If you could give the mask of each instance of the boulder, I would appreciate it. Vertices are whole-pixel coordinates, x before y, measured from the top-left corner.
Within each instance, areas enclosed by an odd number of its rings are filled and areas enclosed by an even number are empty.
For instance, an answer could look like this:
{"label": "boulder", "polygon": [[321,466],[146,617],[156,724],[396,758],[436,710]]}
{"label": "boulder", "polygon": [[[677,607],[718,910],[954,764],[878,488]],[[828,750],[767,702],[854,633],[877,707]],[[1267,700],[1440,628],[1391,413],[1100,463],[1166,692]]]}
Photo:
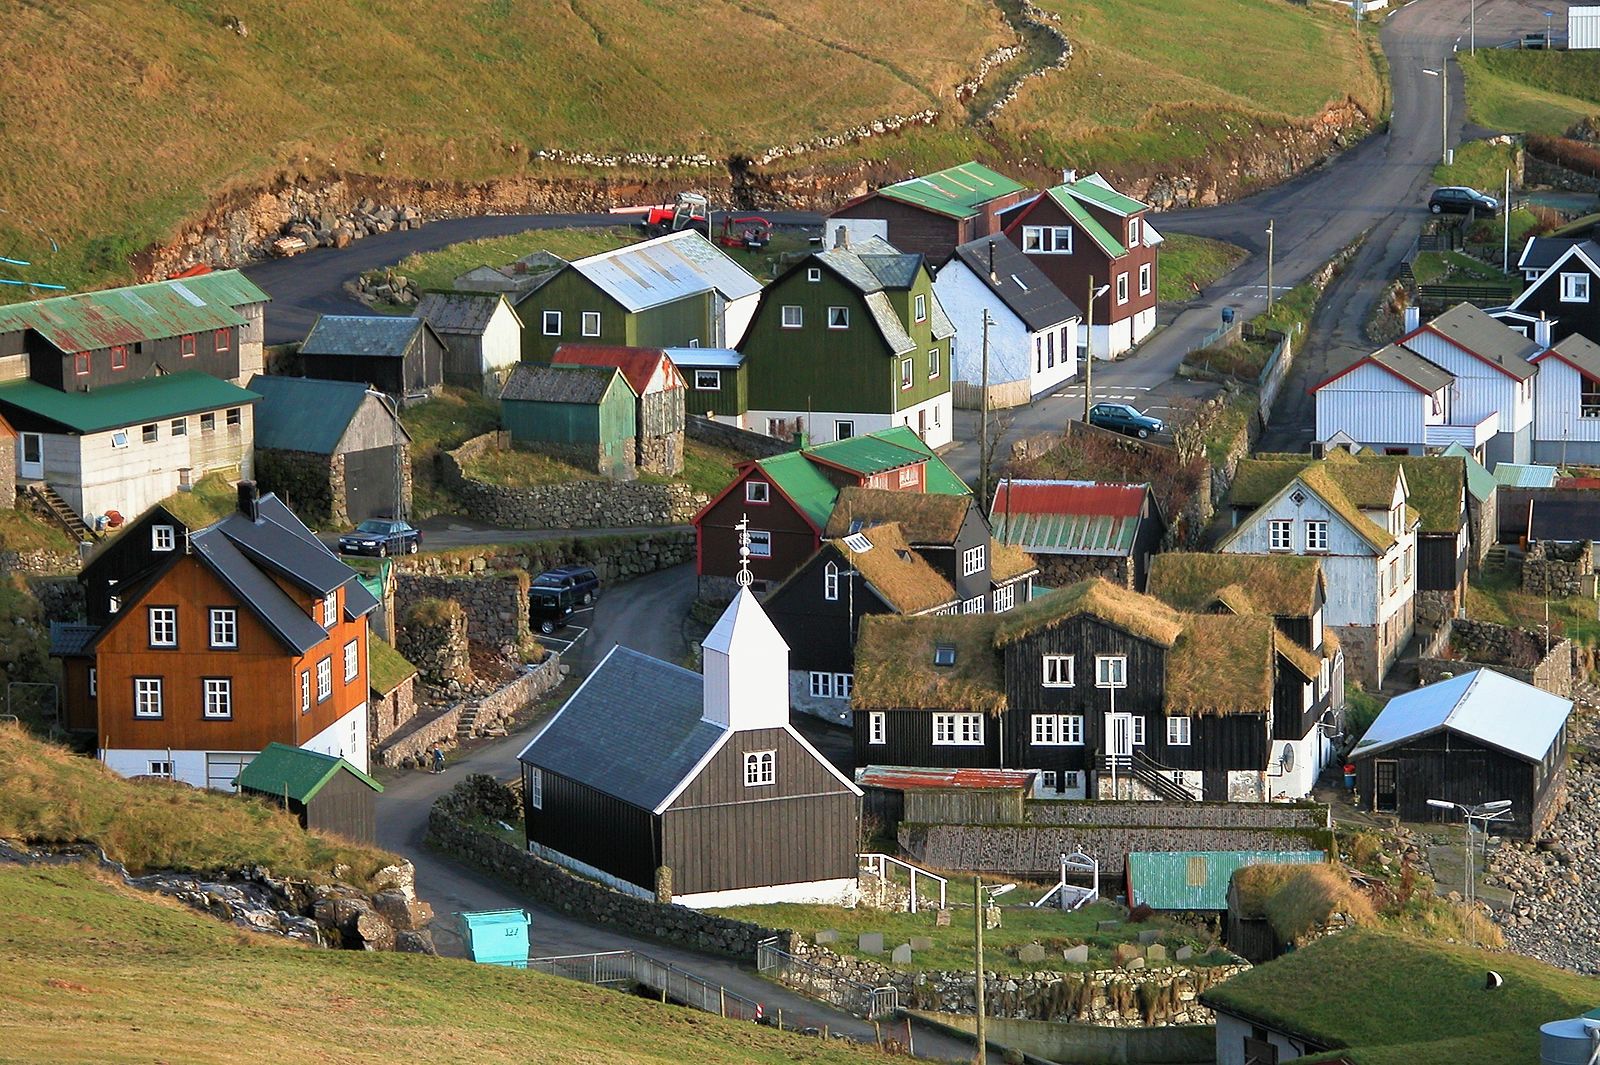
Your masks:
{"label": "boulder", "polygon": [[431,931],[427,929],[399,930],[395,935],[394,949],[398,952],[432,955],[437,955],[437,949],[432,939]]}
{"label": "boulder", "polygon": [[356,944],[362,949],[368,951],[392,951],[396,944],[396,932],[393,926],[379,914],[373,911],[361,913],[357,918],[354,925]]}
{"label": "boulder", "polygon": [[431,921],[433,914],[429,903],[414,898],[408,899],[398,887],[376,892],[372,897],[373,908],[397,930],[410,930],[424,927]]}

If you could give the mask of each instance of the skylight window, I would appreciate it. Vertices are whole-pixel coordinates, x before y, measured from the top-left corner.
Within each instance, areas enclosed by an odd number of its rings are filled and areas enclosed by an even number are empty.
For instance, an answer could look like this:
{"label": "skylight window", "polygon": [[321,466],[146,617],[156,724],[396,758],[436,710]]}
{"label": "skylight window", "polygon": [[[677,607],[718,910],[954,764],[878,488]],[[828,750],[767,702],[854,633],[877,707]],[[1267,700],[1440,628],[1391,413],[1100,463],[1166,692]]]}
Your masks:
{"label": "skylight window", "polygon": [[856,532],[845,537],[844,544],[853,552],[859,554],[865,553],[871,550],[873,546],[869,539],[863,534]]}
{"label": "skylight window", "polygon": [[947,667],[954,666],[956,659],[956,647],[952,644],[937,644],[934,650],[934,662],[935,666]]}

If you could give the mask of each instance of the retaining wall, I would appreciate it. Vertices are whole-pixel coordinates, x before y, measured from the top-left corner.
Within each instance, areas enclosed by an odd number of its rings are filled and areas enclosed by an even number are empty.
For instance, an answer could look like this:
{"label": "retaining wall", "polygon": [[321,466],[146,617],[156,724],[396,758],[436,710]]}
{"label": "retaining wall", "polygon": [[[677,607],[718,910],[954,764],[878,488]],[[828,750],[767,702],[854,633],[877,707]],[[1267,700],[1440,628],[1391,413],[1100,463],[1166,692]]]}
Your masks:
{"label": "retaining wall", "polygon": [[472,734],[477,735],[501,725],[530,706],[560,684],[566,675],[559,654],[551,652],[540,665],[520,674],[512,681],[486,696],[459,701],[429,716],[414,717],[402,724],[400,731],[374,750],[374,757],[380,764],[391,767],[407,764],[436,744],[452,748],[460,740],[462,721],[469,712],[475,712],[472,721]]}
{"label": "retaining wall", "polygon": [[424,599],[439,599],[454,602],[461,607],[467,618],[467,634],[470,639],[493,647],[518,649],[523,646],[530,636],[527,619],[528,573],[518,569],[503,569],[491,575],[469,576],[431,576],[402,571],[397,574],[396,601],[403,628],[413,606]]}
{"label": "retaining wall", "polygon": [[1102,878],[1121,876],[1126,854],[1136,851],[1330,849],[1332,833],[1326,829],[1304,828],[1144,826],[1116,825],[940,825],[901,823],[897,838],[902,851],[917,863],[934,868],[962,869],[1050,879],[1059,873],[1060,854],[1079,851],[1100,857]]}
{"label": "retaining wall", "polygon": [[593,566],[603,583],[614,583],[693,561],[695,554],[695,536],[692,529],[656,531],[631,535],[555,539],[430,551],[394,560],[401,575],[461,576],[511,570],[535,573],[560,565],[579,564]]}
{"label": "retaining wall", "polygon": [[691,414],[686,417],[686,434],[689,440],[733,451],[754,459],[770,457],[794,450],[793,442],[742,429],[696,415]]}

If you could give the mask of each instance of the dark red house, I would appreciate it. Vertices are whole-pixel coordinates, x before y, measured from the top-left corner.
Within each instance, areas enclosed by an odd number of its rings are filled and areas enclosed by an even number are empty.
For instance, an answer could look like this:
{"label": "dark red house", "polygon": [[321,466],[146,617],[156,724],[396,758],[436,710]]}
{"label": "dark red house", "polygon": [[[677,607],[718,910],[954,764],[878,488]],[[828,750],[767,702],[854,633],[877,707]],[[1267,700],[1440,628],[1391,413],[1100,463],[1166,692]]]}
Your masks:
{"label": "dark red house", "polygon": [[999,232],[1001,212],[1016,205],[1027,194],[1024,186],[978,163],[969,161],[922,177],[914,177],[878,189],[848,202],[831,215],[824,234],[830,239],[841,226],[854,238],[880,237],[902,252],[921,253],[934,268],[951,258],[957,246]]}

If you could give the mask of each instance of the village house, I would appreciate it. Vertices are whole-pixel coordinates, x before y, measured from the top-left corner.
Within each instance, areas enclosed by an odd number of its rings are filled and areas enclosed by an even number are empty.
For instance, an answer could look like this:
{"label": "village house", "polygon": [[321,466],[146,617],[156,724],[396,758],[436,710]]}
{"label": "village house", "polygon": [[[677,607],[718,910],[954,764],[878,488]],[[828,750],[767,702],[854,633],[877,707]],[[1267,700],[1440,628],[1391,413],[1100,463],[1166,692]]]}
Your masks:
{"label": "village house", "polygon": [[388,395],[353,382],[262,375],[251,380],[250,389],[262,397],[255,410],[255,478],[260,488],[290,502],[303,518],[342,529],[372,517],[402,517],[409,513],[412,487],[410,437]]}
{"label": "village house", "polygon": [[455,292],[424,292],[413,312],[413,317],[426,321],[445,345],[442,361],[442,383],[492,396],[498,395],[511,371],[520,362],[523,324],[504,293]]}
{"label": "village house", "polygon": [[376,796],[383,791],[382,785],[344,758],[273,741],[257,755],[238,773],[237,786],[239,792],[279,806],[296,817],[302,828],[372,845],[376,839]]}
{"label": "village house", "polygon": [[786,579],[819,549],[841,488],[852,486],[908,492],[967,496],[971,490],[910,429],[895,427],[866,435],[801,449],[740,465],[732,482],[694,517],[700,597],[725,600],[734,593],[734,577],[740,570],[739,525],[747,522],[753,588],[759,595]]}
{"label": "village house", "polygon": [[841,440],[896,425],[911,427],[931,448],[952,442],[950,355],[955,329],[941,306],[923,256],[901,252],[876,238],[856,244],[843,244],[805,257],[768,285],[741,344],[748,392],[747,424],[752,430],[785,439],[803,437],[817,443]]}
{"label": "village house", "polygon": [[636,396],[621,371],[613,367],[569,365],[556,366],[524,363],[511,374],[501,395],[501,421],[514,445],[547,454],[584,470],[620,480],[632,480],[636,471]]}
{"label": "village house", "polygon": [[1577,334],[1600,343],[1600,244],[1586,240],[1569,246],[1538,274],[1508,306],[1494,310],[1493,316],[1530,339],[1539,328],[1549,328],[1549,340],[1558,341]]}
{"label": "village house", "polygon": [[1450,410],[1454,375],[1421,356],[1399,345],[1390,345],[1356,359],[1312,387],[1316,410],[1316,439],[1328,448],[1351,444],[1389,454],[1422,454],[1457,442],[1480,458],[1497,430],[1499,414],[1485,414],[1473,421],[1457,420]]}
{"label": "village house", "polygon": [[85,571],[88,622],[52,632],[52,653],[62,658],[66,717],[76,723],[95,721],[99,759],[122,776],[157,776],[228,791],[241,771],[268,743],[279,742],[344,758],[364,772],[369,762],[367,617],[377,604],[351,571],[274,496],[258,497],[252,482],[240,483],[238,511],[198,532],[163,523],[160,509],[140,520]]}
{"label": "village house", "polygon": [[1534,421],[1532,452],[1532,461],[1559,465],[1600,463],[1600,345],[1582,335],[1574,333],[1563,338],[1532,359],[1539,371],[1535,381]]}
{"label": "village house", "polygon": [[620,371],[635,394],[636,467],[642,472],[673,476],[683,470],[686,393],[684,379],[664,350],[659,348],[566,344],[557,349],[551,360],[552,366],[613,367]]}
{"label": "village house", "polygon": [[[1574,245],[1586,243],[1585,238],[1571,237],[1528,237],[1520,253],[1515,268],[1522,273],[1524,282],[1530,284],[1534,282]],[[1591,245],[1586,251],[1589,258],[1600,263],[1600,246]]]}
{"label": "village house", "polygon": [[909,178],[880,188],[852,200],[832,212],[823,230],[831,236],[843,229],[854,244],[876,237],[906,252],[921,254],[936,266],[947,261],[958,246],[998,232],[1000,212],[1018,203],[1027,192],[1025,186],[976,162],[969,161],[924,176]]}
{"label": "village house", "polygon": [[735,349],[678,347],[663,349],[683,377],[686,389],[684,402],[686,414],[702,416],[714,421],[740,429],[748,429],[748,388],[743,354]]}
{"label": "village house", "polygon": [[1096,575],[1136,591],[1143,591],[1151,559],[1164,542],[1168,527],[1150,484],[1007,478],[996,489],[989,518],[998,541],[1024,549],[1039,566],[1041,583],[1057,588]]}
{"label": "village house", "polygon": [[519,755],[529,851],[637,896],[699,907],[782,902],[850,902],[855,894],[861,792],[789,724],[787,647],[749,589],[742,589],[703,642],[704,674],[616,646]]}
{"label": "village house", "polygon": [[992,235],[961,245],[936,276],[935,291],[957,331],[952,343],[953,390],[956,407],[973,408],[982,406],[981,392],[987,364],[990,408],[1020,406],[1076,377],[1078,370],[1081,311],[1022,251],[1001,235]]}
{"label": "village house", "polygon": [[[1163,238],[1148,224],[1149,206],[1115,191],[1098,173],[1080,179],[1070,170],[1060,184],[1001,213],[1004,234],[1093,322],[1094,337],[1085,339],[1079,350],[1091,350],[1095,358],[1112,358],[1145,339],[1156,325],[1158,248]],[[1106,288],[1089,310],[1091,280],[1095,290]]]}
{"label": "village house", "polygon": [[425,319],[388,315],[320,315],[297,352],[305,377],[361,383],[385,393],[403,403],[427,398],[442,385],[446,343]]}

